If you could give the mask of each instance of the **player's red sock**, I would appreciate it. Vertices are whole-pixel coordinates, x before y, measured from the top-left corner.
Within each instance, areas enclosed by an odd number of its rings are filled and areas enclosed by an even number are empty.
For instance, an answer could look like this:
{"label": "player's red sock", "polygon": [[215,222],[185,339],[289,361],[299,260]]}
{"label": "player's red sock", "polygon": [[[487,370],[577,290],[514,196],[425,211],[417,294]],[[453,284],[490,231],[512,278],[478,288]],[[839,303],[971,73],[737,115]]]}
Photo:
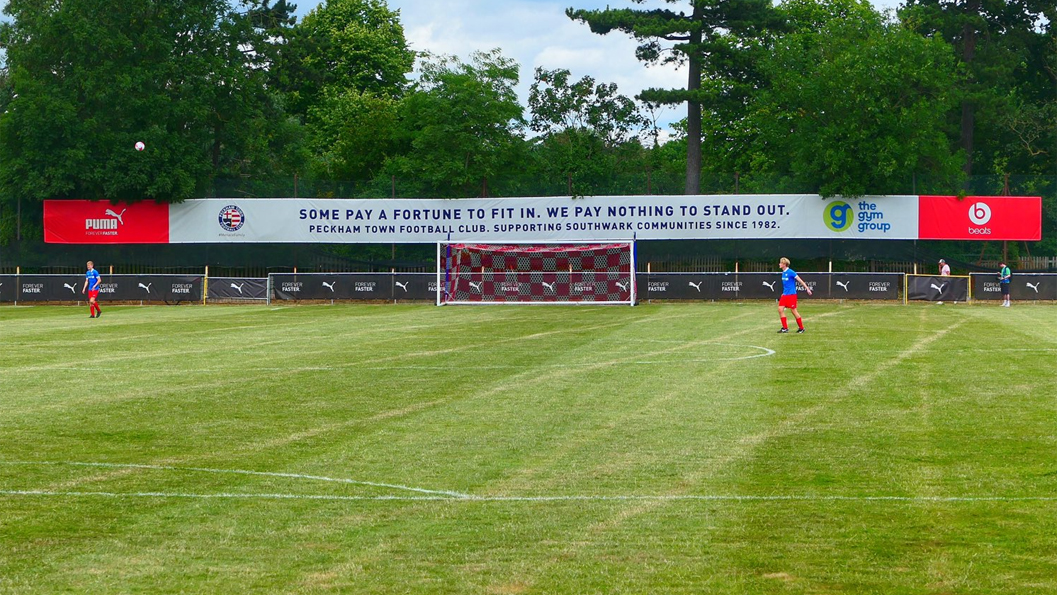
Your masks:
{"label": "player's red sock", "polygon": [[92,313],[100,313],[101,311],[97,303],[93,303],[92,306],[94,312]]}
{"label": "player's red sock", "polygon": [[94,311],[95,305],[91,303],[89,303],[90,312],[90,316],[95,316],[95,309]]}
{"label": "player's red sock", "polygon": [[798,325],[799,329],[804,329],[804,324],[803,326],[802,318],[799,317],[795,319]]}
{"label": "player's red sock", "polygon": [[787,317],[780,317],[781,322],[783,330],[788,328],[787,320]]}

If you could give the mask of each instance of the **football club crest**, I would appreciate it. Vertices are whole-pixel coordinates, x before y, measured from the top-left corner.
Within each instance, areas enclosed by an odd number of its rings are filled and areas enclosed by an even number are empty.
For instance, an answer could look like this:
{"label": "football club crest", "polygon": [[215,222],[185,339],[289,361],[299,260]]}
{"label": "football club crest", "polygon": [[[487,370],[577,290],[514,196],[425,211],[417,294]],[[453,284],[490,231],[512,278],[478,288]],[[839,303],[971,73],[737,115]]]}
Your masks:
{"label": "football club crest", "polygon": [[238,231],[243,225],[245,221],[245,216],[242,209],[235,205],[229,205],[222,208],[219,214],[218,220],[220,225],[225,231],[232,232]]}

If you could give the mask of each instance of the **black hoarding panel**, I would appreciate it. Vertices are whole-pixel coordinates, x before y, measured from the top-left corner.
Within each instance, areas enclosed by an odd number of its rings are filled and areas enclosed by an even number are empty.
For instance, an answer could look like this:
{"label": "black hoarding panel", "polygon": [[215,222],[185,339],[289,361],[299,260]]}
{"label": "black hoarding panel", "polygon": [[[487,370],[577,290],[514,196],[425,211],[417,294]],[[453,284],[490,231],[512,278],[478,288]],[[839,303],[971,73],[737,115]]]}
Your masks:
{"label": "black hoarding panel", "polygon": [[247,278],[209,277],[208,282],[208,300],[222,299],[263,300],[267,299],[267,278]]}
{"label": "black hoarding panel", "polygon": [[651,273],[647,275],[640,275],[637,279],[640,298],[649,299],[699,300],[710,300],[715,298],[714,278],[706,274],[684,273]]}
{"label": "black hoarding panel", "polygon": [[187,302],[200,302],[202,298],[202,276],[163,275],[103,275],[99,297],[100,301],[152,301],[172,303]]}
{"label": "black hoarding panel", "polygon": [[396,273],[393,277],[392,298],[397,301],[408,300],[423,301],[421,300],[436,301],[437,277],[436,273]]}
{"label": "black hoarding panel", "polygon": [[832,273],[825,275],[825,280],[819,284],[819,288],[815,289],[817,297],[826,297],[830,299],[894,300],[901,299],[900,291],[904,274],[898,273]]}
{"label": "black hoarding panel", "polygon": [[280,300],[390,300],[392,295],[392,275],[387,273],[317,273],[319,274],[271,274],[274,297]]}
{"label": "black hoarding panel", "polygon": [[5,302],[15,302],[17,295],[17,284],[18,278],[14,275],[0,275],[0,303]]}
{"label": "black hoarding panel", "polygon": [[87,296],[81,293],[85,280],[83,275],[20,275],[17,282],[17,295],[16,300],[20,302],[65,302],[87,301]]}
{"label": "black hoarding panel", "polygon": [[[1057,274],[1018,274],[1014,273],[1009,282],[1011,299],[1021,301],[1044,300],[1057,300]],[[973,298],[977,300],[1002,300],[1001,286],[997,274],[981,273],[972,273]]]}
{"label": "black hoarding panel", "polygon": [[912,300],[937,301],[968,301],[969,293],[968,288],[970,280],[966,277],[953,277],[911,275],[907,277],[907,299]]}

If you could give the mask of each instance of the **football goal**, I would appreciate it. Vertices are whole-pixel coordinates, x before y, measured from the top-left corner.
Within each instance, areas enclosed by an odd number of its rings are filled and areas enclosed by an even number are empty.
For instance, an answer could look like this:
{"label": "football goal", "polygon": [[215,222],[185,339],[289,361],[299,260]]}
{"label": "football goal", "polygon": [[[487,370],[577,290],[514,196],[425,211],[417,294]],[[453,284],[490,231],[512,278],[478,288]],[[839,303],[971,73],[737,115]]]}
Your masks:
{"label": "football goal", "polygon": [[437,304],[619,304],[634,305],[636,297],[634,241],[602,243],[571,242],[553,243],[471,243],[439,242],[437,248]]}

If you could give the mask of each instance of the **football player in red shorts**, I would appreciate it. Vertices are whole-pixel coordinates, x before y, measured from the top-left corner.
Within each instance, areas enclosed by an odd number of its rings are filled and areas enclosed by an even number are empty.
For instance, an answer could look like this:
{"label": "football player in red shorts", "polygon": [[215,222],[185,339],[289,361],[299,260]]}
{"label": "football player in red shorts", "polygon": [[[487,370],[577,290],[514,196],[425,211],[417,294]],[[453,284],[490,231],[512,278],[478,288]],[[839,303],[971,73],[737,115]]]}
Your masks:
{"label": "football player in red shorts", "polygon": [[799,277],[795,271],[789,268],[790,262],[788,258],[782,257],[780,261],[780,267],[782,274],[783,292],[778,303],[778,310],[782,327],[777,333],[788,333],[788,326],[785,309],[790,308],[798,325],[798,333],[804,333],[805,331],[801,317],[797,309],[797,288],[798,284],[806,290],[809,296],[812,295],[812,289]]}
{"label": "football player in red shorts", "polygon": [[90,318],[96,318],[101,316],[101,310],[98,305],[97,300],[101,283],[101,277],[98,271],[94,269],[94,263],[88,260],[87,264],[86,279],[81,293],[88,295],[90,310]]}

